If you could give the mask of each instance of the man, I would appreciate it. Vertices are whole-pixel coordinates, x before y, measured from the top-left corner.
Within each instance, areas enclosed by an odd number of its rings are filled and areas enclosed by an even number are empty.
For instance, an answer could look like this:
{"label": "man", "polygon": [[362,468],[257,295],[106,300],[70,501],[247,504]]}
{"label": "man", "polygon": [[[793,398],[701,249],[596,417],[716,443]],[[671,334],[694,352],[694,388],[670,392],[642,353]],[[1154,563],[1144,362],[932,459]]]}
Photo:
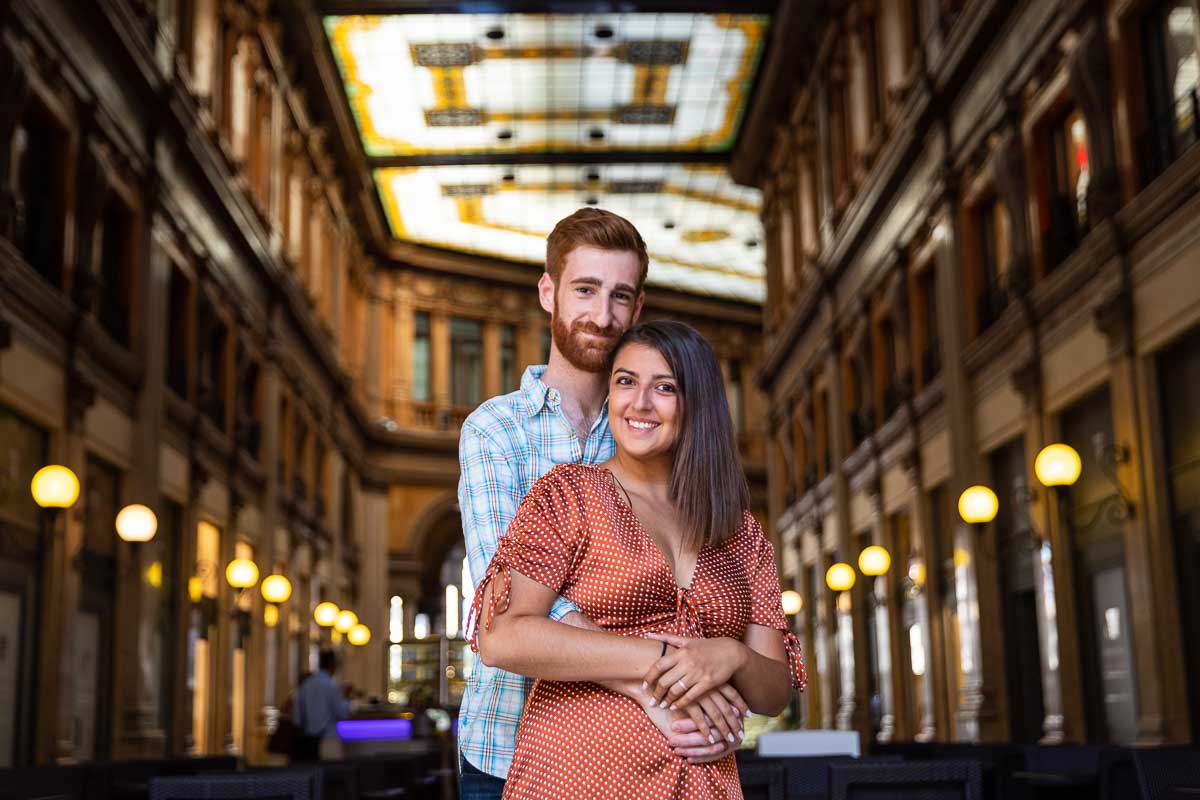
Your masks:
{"label": "man", "polygon": [[334,678],[337,667],[337,657],[334,651],[326,649],[319,653],[319,670],[303,681],[297,690],[293,709],[294,721],[298,729],[294,761],[318,761],[321,757],[322,741],[337,739],[336,723],[349,715],[349,703]]}
{"label": "man", "polygon": [[[648,259],[644,242],[632,224],[614,213],[586,207],[560,221],[547,239],[546,271],[537,282],[541,307],[551,315],[551,349],[548,366],[528,366],[517,391],[488,400],[467,418],[460,433],[460,479],[458,495],[472,579],[477,585],[522,499],[535,481],[559,463],[599,464],[611,457],[614,447],[607,416],[608,359],[618,339],[640,317]],[[518,721],[528,693],[525,677],[490,668],[476,659],[464,694],[459,727],[462,800],[499,799],[512,758]],[[708,760],[723,757],[734,745],[709,745],[689,722],[677,722],[671,742],[681,754]],[[561,596],[549,612],[552,619],[583,627],[593,625]],[[632,688],[608,686],[632,697]]]}

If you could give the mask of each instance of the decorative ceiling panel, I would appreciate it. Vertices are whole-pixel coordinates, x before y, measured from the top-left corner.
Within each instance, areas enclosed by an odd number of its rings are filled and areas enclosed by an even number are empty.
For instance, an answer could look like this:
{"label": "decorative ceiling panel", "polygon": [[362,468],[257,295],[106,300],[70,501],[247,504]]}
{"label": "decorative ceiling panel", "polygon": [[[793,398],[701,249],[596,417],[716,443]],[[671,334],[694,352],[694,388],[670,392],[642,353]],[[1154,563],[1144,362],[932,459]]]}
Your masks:
{"label": "decorative ceiling panel", "polygon": [[731,147],[745,109],[769,22],[768,16],[743,14],[625,13],[621,14],[430,14],[325,17],[325,28],[368,157],[464,154],[641,150],[721,153]]}
{"label": "decorative ceiling panel", "polygon": [[585,205],[597,205],[626,217],[638,227],[650,252],[649,284],[687,292],[756,303],[763,301],[764,263],[759,191],[734,184],[723,166],[668,164],[608,164],[584,166],[519,165],[514,167],[494,165],[395,167],[377,169],[374,176],[394,236],[405,241],[511,260],[544,264],[546,238],[557,221]]}

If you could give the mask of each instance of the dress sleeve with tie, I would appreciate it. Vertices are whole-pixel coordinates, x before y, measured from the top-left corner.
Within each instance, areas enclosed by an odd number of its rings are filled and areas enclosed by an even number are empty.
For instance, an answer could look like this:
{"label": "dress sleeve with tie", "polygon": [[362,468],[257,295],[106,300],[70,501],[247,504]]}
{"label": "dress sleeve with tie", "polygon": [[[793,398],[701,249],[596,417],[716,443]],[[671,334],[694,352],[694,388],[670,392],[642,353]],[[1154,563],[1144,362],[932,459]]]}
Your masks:
{"label": "dress sleeve with tie", "polygon": [[806,685],[807,677],[799,641],[791,631],[782,608],[781,594],[778,569],[776,564],[774,546],[763,533],[760,524],[747,512],[749,532],[758,539],[754,564],[751,569],[751,623],[780,630],[784,635],[784,643],[788,661],[791,684],[794,689],[803,691]]}
{"label": "dress sleeve with tie", "polygon": [[[538,480],[521,502],[513,520],[500,540],[484,575],[476,588],[467,626],[468,638],[473,652],[478,652],[478,624],[489,630],[494,616],[508,610],[511,594],[511,569],[560,593],[570,574],[581,529],[585,503],[572,481],[570,470],[560,465]],[[486,590],[489,584],[493,585],[492,595],[485,605]]]}

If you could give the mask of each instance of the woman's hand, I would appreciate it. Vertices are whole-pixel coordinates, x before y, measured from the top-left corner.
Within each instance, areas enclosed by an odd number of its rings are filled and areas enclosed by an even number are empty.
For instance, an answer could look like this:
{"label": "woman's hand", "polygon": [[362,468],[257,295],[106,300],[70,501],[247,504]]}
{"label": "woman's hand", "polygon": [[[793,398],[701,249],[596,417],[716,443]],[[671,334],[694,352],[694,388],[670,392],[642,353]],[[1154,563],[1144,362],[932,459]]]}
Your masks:
{"label": "woman's hand", "polygon": [[678,756],[691,758],[695,764],[720,759],[738,745],[744,737],[744,720],[748,715],[745,702],[733,686],[724,685],[702,697],[686,710],[674,711],[664,708],[647,695],[642,705],[648,717],[668,739]]}
{"label": "woman's hand", "polygon": [[668,706],[673,710],[684,710],[719,686],[728,683],[733,674],[745,663],[749,655],[746,646],[735,640],[726,637],[710,639],[681,637],[658,633],[649,633],[646,638],[664,642],[678,648],[656,660],[644,677],[643,688],[660,707]]}

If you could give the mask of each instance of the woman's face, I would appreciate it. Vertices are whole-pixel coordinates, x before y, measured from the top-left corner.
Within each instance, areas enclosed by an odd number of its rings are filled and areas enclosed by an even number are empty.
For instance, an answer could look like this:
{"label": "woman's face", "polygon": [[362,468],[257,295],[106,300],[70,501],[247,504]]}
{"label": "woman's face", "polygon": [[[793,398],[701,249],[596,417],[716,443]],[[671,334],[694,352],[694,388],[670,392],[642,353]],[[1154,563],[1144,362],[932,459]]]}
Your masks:
{"label": "woman's face", "polygon": [[609,412],[611,429],[616,443],[622,452],[641,461],[669,454],[674,448],[678,436],[679,391],[677,382],[663,356],[652,347],[636,343],[625,346],[617,355],[610,378]]}

